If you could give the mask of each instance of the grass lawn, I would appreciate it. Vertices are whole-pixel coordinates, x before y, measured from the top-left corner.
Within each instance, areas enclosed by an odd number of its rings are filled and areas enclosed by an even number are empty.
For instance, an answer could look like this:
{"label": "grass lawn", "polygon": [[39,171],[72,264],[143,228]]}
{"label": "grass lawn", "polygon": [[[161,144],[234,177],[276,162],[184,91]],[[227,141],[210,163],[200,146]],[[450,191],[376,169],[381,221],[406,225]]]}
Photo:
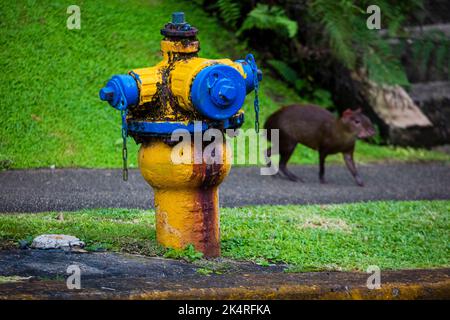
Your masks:
{"label": "grass lawn", "polygon": [[[185,11],[189,22],[200,28],[201,56],[213,58],[243,58],[249,51],[234,36],[219,25],[215,18],[208,16],[190,1],[160,0],[147,1],[141,0],[76,1],[81,9],[81,30],[68,30],[66,26],[68,2],[60,0],[48,1],[17,0],[12,2],[1,0],[0,23],[0,64],[2,72],[0,111],[0,168],[16,168],[47,167],[53,165],[57,167],[121,167],[120,113],[98,99],[98,91],[113,74],[124,73],[133,68],[153,65],[160,60],[159,50],[160,28],[169,20],[172,11]],[[358,147],[357,159],[364,161],[396,160],[440,160],[449,161],[450,156],[435,152],[372,146],[361,142]],[[262,121],[281,105],[303,100],[283,83],[268,75],[267,69],[261,90],[261,113]],[[291,162],[316,163],[316,156],[312,151],[296,152]],[[252,96],[248,96],[245,107],[247,118],[245,128],[253,127]],[[130,140],[130,166],[136,166],[137,146]]]}
{"label": "grass lawn", "polygon": [[[365,270],[370,265],[376,265],[383,269],[396,269],[446,267],[450,266],[449,238],[450,220],[450,201],[422,201],[400,202],[389,201],[336,205],[287,206],[257,206],[221,209],[221,221],[222,255],[232,259],[253,261],[263,265],[271,263],[289,263],[290,271],[297,272],[312,270]],[[64,213],[64,220],[57,220],[58,213],[22,214],[0,214],[0,247],[9,247],[24,239],[30,241],[36,236],[43,233],[62,233],[74,235],[85,241],[89,250],[104,249],[150,255],[165,255],[169,257],[184,257],[192,260],[199,257],[192,248],[181,252],[161,248],[155,241],[154,211],[114,209],[101,209]]]}

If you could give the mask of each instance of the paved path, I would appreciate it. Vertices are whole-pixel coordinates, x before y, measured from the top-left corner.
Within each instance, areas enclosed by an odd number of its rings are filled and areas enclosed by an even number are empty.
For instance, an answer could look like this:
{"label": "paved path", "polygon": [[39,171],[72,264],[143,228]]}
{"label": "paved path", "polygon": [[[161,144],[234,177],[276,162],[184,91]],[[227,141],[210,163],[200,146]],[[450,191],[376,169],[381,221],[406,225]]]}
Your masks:
{"label": "paved path", "polygon": [[[258,167],[233,168],[229,176],[222,185],[220,191],[221,206],[239,206],[257,204],[297,204],[320,203],[337,203],[378,200],[450,199],[450,165],[435,163],[422,164],[368,165],[359,167],[366,184],[363,188],[356,186],[346,168],[342,166],[327,166],[328,185],[319,185],[316,166],[290,166],[291,170],[304,179],[304,183],[295,183],[279,177],[260,176]],[[153,192],[142,178],[138,170],[131,170],[128,183],[121,181],[121,170],[81,169],[40,169],[36,170],[16,170],[0,172],[0,212],[35,212],[55,210],[74,210],[84,208],[120,207],[127,208],[151,208],[153,201]]]}

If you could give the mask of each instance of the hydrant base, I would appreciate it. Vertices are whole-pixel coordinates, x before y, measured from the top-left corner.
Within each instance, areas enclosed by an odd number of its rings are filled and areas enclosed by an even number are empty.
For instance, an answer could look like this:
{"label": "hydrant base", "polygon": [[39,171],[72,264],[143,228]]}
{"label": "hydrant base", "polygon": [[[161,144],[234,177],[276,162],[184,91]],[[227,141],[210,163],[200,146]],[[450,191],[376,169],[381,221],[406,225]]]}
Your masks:
{"label": "hydrant base", "polygon": [[178,249],[182,249],[192,243],[196,250],[201,252],[207,257],[215,257],[220,256],[220,240],[219,221],[218,192],[217,187],[213,187],[205,189],[201,188],[176,190],[172,189],[160,190],[155,190],[156,227],[157,233],[157,241],[164,246]]}

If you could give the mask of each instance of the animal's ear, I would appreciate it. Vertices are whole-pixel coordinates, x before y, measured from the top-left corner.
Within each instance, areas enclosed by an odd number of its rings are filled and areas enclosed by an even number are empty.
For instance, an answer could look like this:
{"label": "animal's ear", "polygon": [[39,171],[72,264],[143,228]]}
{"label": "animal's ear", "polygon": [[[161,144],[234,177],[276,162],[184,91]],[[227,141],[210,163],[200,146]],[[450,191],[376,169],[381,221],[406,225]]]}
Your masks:
{"label": "animal's ear", "polygon": [[353,111],[352,110],[348,108],[349,109],[347,109],[343,112],[342,117],[350,117],[353,113]]}

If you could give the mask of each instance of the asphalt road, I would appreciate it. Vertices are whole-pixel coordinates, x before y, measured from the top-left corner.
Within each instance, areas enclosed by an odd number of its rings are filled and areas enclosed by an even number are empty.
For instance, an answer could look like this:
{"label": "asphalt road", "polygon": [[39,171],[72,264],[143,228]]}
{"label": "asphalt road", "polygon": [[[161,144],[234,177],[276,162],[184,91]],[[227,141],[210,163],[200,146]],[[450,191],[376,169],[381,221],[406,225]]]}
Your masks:
{"label": "asphalt road", "polygon": [[[347,169],[342,166],[328,166],[326,176],[328,183],[324,185],[319,184],[316,166],[290,166],[291,170],[305,181],[305,183],[289,181],[280,177],[261,176],[257,167],[232,168],[230,175],[221,186],[220,191],[221,206],[239,206],[259,204],[299,204],[322,203],[339,203],[378,200],[450,199],[450,165],[435,163],[425,164],[395,164],[358,166],[366,186],[361,188],[355,185]],[[153,192],[140,175],[139,170],[130,170],[128,183],[121,181],[121,170],[85,169],[39,169],[35,170],[14,170],[0,172],[0,212],[34,212],[68,210],[75,210],[85,208],[151,208],[153,203]]]}

